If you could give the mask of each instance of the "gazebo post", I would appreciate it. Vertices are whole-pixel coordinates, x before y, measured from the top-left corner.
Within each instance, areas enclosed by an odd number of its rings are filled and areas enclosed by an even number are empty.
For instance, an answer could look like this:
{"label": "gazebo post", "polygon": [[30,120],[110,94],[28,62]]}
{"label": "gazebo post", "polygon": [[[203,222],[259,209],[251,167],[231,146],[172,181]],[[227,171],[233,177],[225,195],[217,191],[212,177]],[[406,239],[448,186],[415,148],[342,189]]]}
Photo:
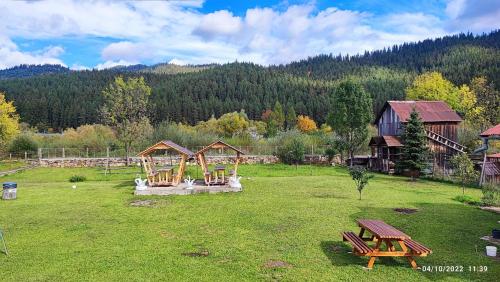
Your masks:
{"label": "gazebo post", "polygon": [[234,169],[234,176],[237,176],[237,172],[238,166],[240,159],[240,153],[238,152],[237,151],[236,158]]}

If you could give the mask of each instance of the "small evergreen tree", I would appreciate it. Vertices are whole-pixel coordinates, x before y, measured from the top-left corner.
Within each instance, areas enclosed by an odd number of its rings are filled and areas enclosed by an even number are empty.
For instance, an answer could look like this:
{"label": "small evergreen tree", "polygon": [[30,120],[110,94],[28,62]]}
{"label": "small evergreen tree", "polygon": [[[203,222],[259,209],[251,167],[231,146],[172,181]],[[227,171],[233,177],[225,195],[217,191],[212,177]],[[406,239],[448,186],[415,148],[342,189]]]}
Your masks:
{"label": "small evergreen tree", "polygon": [[417,112],[414,107],[405,126],[404,131],[401,137],[403,145],[402,150],[401,158],[398,164],[399,169],[403,170],[407,170],[410,172],[412,180],[426,167],[426,159],[428,155],[428,151],[425,130],[423,123],[419,116],[418,112]]}

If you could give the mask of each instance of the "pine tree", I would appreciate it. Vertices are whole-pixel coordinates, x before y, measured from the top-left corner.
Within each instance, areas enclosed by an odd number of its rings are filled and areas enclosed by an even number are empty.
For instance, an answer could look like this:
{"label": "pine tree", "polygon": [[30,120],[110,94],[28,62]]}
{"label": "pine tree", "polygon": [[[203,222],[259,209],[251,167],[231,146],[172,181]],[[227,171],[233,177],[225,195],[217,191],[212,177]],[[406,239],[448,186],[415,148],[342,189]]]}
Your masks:
{"label": "pine tree", "polygon": [[276,101],[272,115],[272,118],[275,122],[278,128],[279,129],[283,129],[285,121],[285,116],[282,105],[278,102],[280,101]]}
{"label": "pine tree", "polygon": [[418,112],[417,112],[414,107],[405,126],[404,131],[401,137],[403,145],[402,150],[401,158],[398,164],[398,168],[409,171],[413,180],[415,180],[415,176],[418,176],[421,171],[426,167],[426,159],[428,155],[428,151],[425,130],[423,123],[419,116]]}
{"label": "pine tree", "polygon": [[290,104],[287,109],[286,118],[286,127],[287,129],[291,129],[295,127],[297,120],[297,116],[294,107]]}

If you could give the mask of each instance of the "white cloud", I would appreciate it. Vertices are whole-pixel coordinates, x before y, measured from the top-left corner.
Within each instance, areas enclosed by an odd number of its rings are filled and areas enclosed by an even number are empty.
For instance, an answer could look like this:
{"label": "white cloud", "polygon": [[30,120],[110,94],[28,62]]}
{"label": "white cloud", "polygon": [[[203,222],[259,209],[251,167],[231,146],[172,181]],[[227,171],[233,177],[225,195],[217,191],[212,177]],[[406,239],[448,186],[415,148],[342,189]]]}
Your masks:
{"label": "white cloud", "polygon": [[167,63],[181,66],[183,65],[187,65],[188,64],[184,61],[176,58],[172,59]]}
{"label": "white cloud", "polygon": [[211,39],[218,36],[233,36],[238,34],[241,30],[242,25],[240,17],[235,17],[232,13],[226,10],[222,10],[212,13],[208,14],[202,17],[198,25],[194,30],[193,33],[207,39]]}
{"label": "white cloud", "polygon": [[451,19],[445,24],[449,31],[454,32],[462,31],[479,32],[488,32],[494,29],[500,28],[500,1],[496,0],[450,0],[447,4],[445,12]]}
{"label": "white cloud", "polygon": [[33,52],[23,52],[9,39],[14,36],[29,40],[75,37],[101,37],[112,38],[114,42],[100,50],[103,63],[97,64],[96,68],[104,68],[122,64],[153,63],[175,60],[186,64],[221,63],[236,61],[250,61],[262,64],[286,63],[322,53],[346,53],[353,54],[411,41],[417,41],[459,31],[487,31],[500,27],[497,19],[500,18],[500,2],[492,0],[448,0],[444,17],[440,18],[422,12],[375,15],[361,11],[345,10],[333,7],[320,10],[313,2],[301,5],[280,5],[281,9],[265,8],[248,9],[244,15],[238,17],[225,9],[204,15],[196,9],[203,5],[203,1],[101,1],[49,0],[28,2],[14,1],[0,1],[0,36],[7,39],[0,42],[1,53],[0,66],[23,63],[62,62],[59,58],[63,50],[61,46],[53,46]]}
{"label": "white cloud", "polygon": [[101,55],[104,60],[118,60],[135,61],[139,61],[145,59],[151,58],[152,52],[146,44],[142,43],[135,43],[128,41],[120,41],[122,42],[112,43],[107,46],[102,50]]}
{"label": "white cloud", "polygon": [[103,63],[96,65],[94,68],[99,70],[106,69],[118,66],[126,66],[138,64],[140,62],[132,62],[124,60],[119,60],[117,61],[107,61]]}
{"label": "white cloud", "polygon": [[59,46],[52,46],[39,50],[32,52],[23,52],[18,49],[17,45],[8,38],[0,34],[0,69],[3,69],[15,66],[21,64],[59,64],[65,66],[62,60],[57,57],[63,53],[64,49]]}
{"label": "white cloud", "polygon": [[92,69],[88,67],[83,65],[78,64],[74,64],[69,68],[72,70],[78,70],[76,71],[83,70],[88,70]]}

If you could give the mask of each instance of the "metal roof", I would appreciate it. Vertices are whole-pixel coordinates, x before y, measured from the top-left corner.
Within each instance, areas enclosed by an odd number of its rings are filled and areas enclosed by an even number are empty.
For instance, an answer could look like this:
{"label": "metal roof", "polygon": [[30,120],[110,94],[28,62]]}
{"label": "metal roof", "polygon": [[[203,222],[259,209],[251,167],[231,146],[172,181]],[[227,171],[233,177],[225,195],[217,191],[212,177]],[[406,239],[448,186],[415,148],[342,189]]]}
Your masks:
{"label": "metal roof", "polygon": [[427,123],[444,122],[461,122],[462,118],[452,109],[443,101],[387,101],[386,103],[377,117],[374,123],[378,123],[378,121],[382,115],[386,108],[390,106],[399,117],[402,122],[406,122],[412,112],[413,108],[415,108],[423,122]]}
{"label": "metal roof", "polygon": [[197,152],[196,154],[204,153],[206,151],[213,148],[215,149],[216,148],[224,147],[229,148],[240,154],[244,155],[245,153],[239,149],[220,140],[218,140],[205,147]]}
{"label": "metal roof", "polygon": [[497,125],[485,131],[480,134],[481,137],[487,137],[495,135],[500,135],[500,124],[497,124]]}
{"label": "metal roof", "polygon": [[400,138],[397,136],[374,136],[370,141],[369,146],[386,147],[402,147],[403,145],[401,142]]}
{"label": "metal roof", "polygon": [[484,173],[489,176],[491,176],[500,175],[500,163],[497,163],[488,162],[484,163]]}
{"label": "metal roof", "polygon": [[496,153],[496,154],[487,155],[488,158],[500,158],[500,153]]}
{"label": "metal roof", "polygon": [[157,150],[173,149],[174,150],[182,154],[184,154],[190,157],[195,155],[194,154],[194,153],[188,149],[177,144],[169,140],[163,140],[148,148],[140,153],[138,154],[141,155],[148,155],[153,152]]}

